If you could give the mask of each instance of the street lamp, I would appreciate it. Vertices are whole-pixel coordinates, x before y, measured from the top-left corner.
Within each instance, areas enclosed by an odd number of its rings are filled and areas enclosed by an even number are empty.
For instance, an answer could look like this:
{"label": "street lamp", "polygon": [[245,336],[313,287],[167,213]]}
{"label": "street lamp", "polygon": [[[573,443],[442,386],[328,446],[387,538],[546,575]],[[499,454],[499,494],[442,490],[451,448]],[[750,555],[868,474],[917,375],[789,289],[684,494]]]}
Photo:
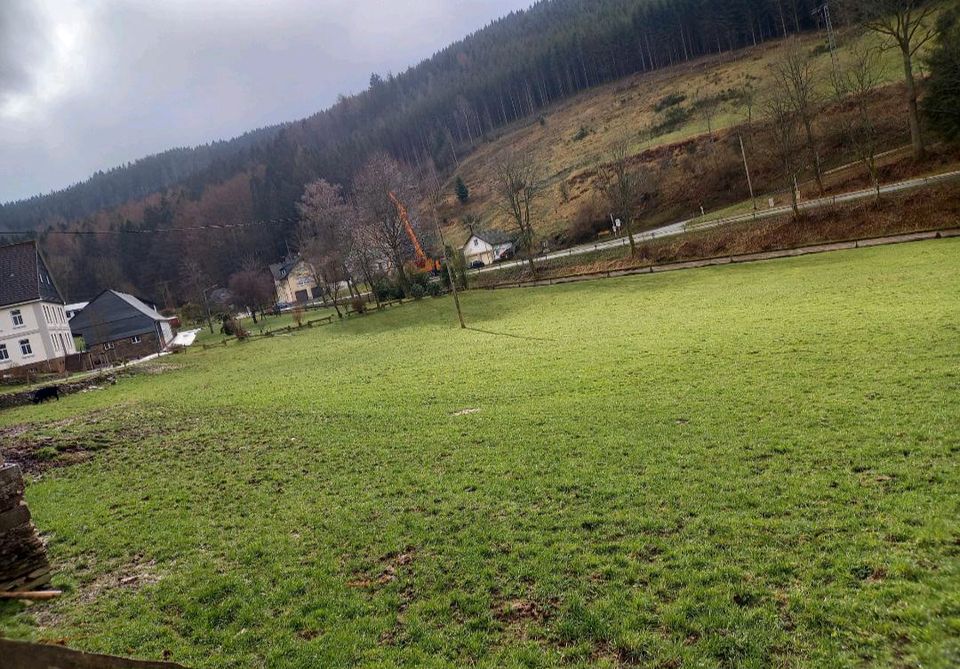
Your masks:
{"label": "street lamp", "polygon": [[209,305],[209,302],[207,296],[208,292],[215,289],[219,287],[217,284],[216,284],[204,289],[202,293],[208,324],[211,335],[214,333]]}

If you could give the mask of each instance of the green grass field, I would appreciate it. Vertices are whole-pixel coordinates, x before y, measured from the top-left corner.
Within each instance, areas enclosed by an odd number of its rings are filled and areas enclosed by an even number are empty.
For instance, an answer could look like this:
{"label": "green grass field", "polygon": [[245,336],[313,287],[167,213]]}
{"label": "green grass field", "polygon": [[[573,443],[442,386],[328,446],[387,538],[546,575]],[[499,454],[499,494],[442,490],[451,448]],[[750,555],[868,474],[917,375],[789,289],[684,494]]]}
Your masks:
{"label": "green grass field", "polygon": [[449,299],[430,300],[328,327],[164,359],[165,373],[124,378],[117,386],[0,414],[0,429],[27,422],[20,439],[37,439],[83,462],[47,471],[28,485],[27,498],[67,594],[51,604],[0,607],[0,633],[100,651],[172,659],[193,667],[504,667],[525,666],[774,667],[958,666],[960,653],[960,240],[946,240],[526,291],[470,292],[462,298],[471,330],[456,330]]}

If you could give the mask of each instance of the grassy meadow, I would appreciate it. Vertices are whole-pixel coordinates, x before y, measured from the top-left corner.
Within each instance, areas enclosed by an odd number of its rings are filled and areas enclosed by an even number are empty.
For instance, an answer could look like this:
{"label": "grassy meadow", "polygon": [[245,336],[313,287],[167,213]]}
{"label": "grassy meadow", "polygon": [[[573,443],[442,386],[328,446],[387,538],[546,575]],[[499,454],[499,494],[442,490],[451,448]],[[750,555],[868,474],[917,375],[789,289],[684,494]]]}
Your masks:
{"label": "grassy meadow", "polygon": [[0,633],[98,651],[174,660],[192,667],[775,667],[958,666],[960,657],[960,240],[942,240],[777,261],[527,290],[467,293],[462,299],[471,330],[457,330],[449,298],[428,300],[326,327],[165,358],[152,369],[97,391],[0,413],[0,443],[41,446],[60,466],[33,476],[26,495],[37,524],[46,535],[63,597],[51,603],[0,605]]}

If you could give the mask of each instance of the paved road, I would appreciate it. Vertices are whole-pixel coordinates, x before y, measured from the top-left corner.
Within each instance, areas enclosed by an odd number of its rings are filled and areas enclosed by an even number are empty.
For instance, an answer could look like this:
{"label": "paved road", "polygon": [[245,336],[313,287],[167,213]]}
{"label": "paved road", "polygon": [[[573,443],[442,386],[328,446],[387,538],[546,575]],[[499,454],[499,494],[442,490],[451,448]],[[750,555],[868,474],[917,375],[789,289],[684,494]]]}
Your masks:
{"label": "paved road", "polygon": [[[712,219],[701,217],[692,218],[633,235],[636,243],[676,235],[693,230],[702,230],[717,227],[731,223],[759,220],[782,216],[791,212],[791,206],[783,206],[731,217]],[[618,248],[629,245],[628,237],[620,237],[593,244],[577,246],[545,254],[534,258],[536,262]],[[888,194],[926,187],[949,181],[960,180],[960,171],[952,171],[928,177],[916,178],[881,186],[881,194]],[[800,202],[800,210],[811,210],[828,206],[872,198],[875,194],[874,189],[870,188],[828,197]],[[471,271],[473,273],[492,272],[524,264],[526,260],[512,260]]]}

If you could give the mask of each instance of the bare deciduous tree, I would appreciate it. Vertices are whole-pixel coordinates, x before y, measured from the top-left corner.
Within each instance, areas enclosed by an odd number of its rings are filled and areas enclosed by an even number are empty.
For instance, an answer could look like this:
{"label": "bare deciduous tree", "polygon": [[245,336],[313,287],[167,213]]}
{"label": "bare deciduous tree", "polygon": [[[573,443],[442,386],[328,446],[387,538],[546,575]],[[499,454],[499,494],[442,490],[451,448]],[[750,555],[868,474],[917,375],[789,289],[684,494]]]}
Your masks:
{"label": "bare deciduous tree", "polygon": [[795,218],[799,218],[800,214],[796,186],[802,163],[796,158],[800,147],[799,126],[797,116],[793,106],[784,91],[776,87],[763,105],[763,111],[771,129],[772,144],[771,149],[781,168],[786,185],[791,194],[791,202]]}
{"label": "bare deciduous tree", "polygon": [[880,201],[880,188],[877,155],[880,138],[869,107],[869,95],[882,81],[882,71],[879,49],[867,47],[856,47],[852,49],[852,57],[841,72],[836,72],[833,76],[833,86],[838,102],[849,101],[855,106],[851,115],[840,114],[839,118],[844,130],[856,154],[857,158],[868,172],[875,190],[876,202]]}
{"label": "bare deciduous tree", "polygon": [[922,159],[925,154],[925,146],[922,134],[918,104],[918,87],[914,73],[914,58],[927,42],[935,38],[936,32],[931,20],[938,7],[937,3],[921,0],[846,0],[848,6],[854,15],[859,16],[867,28],[887,39],[901,54],[906,86],[906,99],[913,151],[915,159]]}
{"label": "bare deciduous tree", "polygon": [[535,264],[533,259],[535,234],[533,229],[532,210],[533,204],[542,192],[542,185],[537,167],[529,155],[523,155],[511,152],[504,156],[495,166],[495,188],[499,204],[518,234],[518,246],[525,252],[531,273],[536,276]]}
{"label": "bare deciduous tree", "polygon": [[381,254],[389,259],[395,270],[404,292],[408,292],[410,285],[404,269],[404,261],[410,254],[410,243],[403,220],[390,197],[391,192],[402,202],[416,201],[416,189],[412,178],[398,162],[385,153],[377,153],[372,156],[354,179],[354,193],[356,197],[358,212],[366,229],[367,236]]}
{"label": "bare deciduous tree", "polygon": [[816,81],[817,73],[808,55],[797,38],[792,38],[786,46],[783,56],[774,67],[775,82],[774,86],[779,90],[782,97],[790,106],[803,128],[806,147],[819,191],[822,195],[825,191],[822,176],[821,162],[813,127],[814,121],[821,107],[821,101],[816,91]]}
{"label": "bare deciduous tree", "polygon": [[609,162],[598,166],[597,171],[599,188],[603,195],[612,214],[622,219],[626,223],[631,258],[636,255],[636,247],[633,230],[633,221],[643,203],[653,189],[653,178],[649,170],[633,168],[630,164],[627,140],[621,140],[615,144],[609,155]]}
{"label": "bare deciduous tree", "polygon": [[297,231],[297,244],[301,255],[313,269],[315,281],[327,299],[332,302],[339,317],[343,317],[339,308],[339,291],[343,281],[351,281],[347,263],[351,248],[351,229],[355,216],[351,206],[343,199],[340,187],[321,180],[308,184],[298,206],[301,218]]}
{"label": "bare deciduous tree", "polygon": [[275,295],[273,282],[269,275],[255,258],[250,257],[241,262],[241,270],[231,275],[228,284],[230,291],[241,306],[245,307],[250,311],[254,323],[257,323],[257,312],[263,313],[264,309],[274,300]]}

